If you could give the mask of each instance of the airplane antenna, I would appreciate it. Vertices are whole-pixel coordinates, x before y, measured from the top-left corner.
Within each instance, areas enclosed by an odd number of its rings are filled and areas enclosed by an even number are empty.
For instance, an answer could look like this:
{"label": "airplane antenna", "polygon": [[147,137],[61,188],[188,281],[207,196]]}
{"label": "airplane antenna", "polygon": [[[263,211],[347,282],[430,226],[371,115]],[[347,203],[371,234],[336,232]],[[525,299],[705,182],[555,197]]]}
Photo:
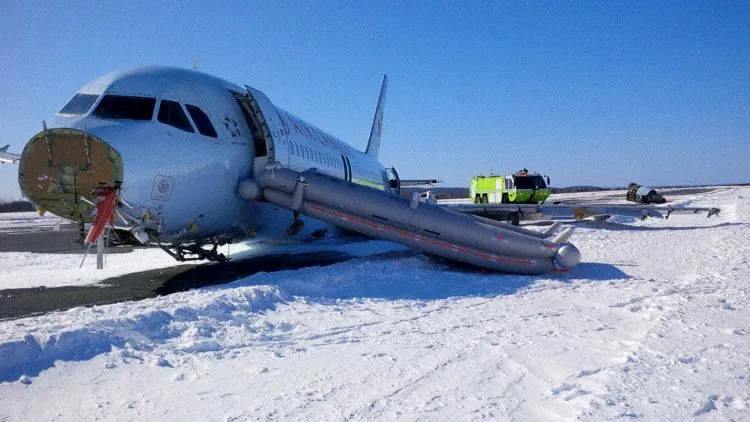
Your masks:
{"label": "airplane antenna", "polygon": [[199,61],[200,57],[199,54],[196,54],[193,61],[191,68],[191,70],[197,70],[199,65]]}

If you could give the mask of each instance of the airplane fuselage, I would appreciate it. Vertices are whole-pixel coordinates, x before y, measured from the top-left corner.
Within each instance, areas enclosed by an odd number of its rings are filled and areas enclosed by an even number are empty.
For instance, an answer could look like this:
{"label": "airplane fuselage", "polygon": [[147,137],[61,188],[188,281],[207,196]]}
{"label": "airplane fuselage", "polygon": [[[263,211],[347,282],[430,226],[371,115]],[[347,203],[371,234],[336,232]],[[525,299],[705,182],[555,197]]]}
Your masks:
{"label": "airplane fuselage", "polygon": [[[25,195],[42,208],[74,221],[91,221],[92,204],[101,188],[118,188],[121,200],[115,227],[150,236],[151,241],[170,243],[213,241],[219,243],[246,236],[284,238],[292,218],[291,211],[238,194],[238,184],[270,165],[300,171],[316,168],[318,172],[383,190],[388,182],[386,171],[375,157],[359,151],[312,125],[272,104],[262,92],[195,71],[174,68],[150,67],[106,74],[84,86],[62,110],[25,147],[19,168],[19,183]],[[297,237],[304,237],[327,225],[309,219]]]}
{"label": "airplane fuselage", "polygon": [[263,93],[249,87],[244,88],[199,72],[172,68],[153,67],[110,73],[87,84],[26,145],[19,164],[19,184],[24,194],[41,208],[80,223],[94,221],[85,242],[100,242],[106,224],[131,233],[138,241],[158,244],[177,259],[224,259],[215,246],[240,238],[309,240],[322,237],[331,226],[406,245],[429,253],[491,269],[526,274],[540,274],[577,265],[581,253],[567,241],[573,229],[555,235],[501,226],[396,195],[401,184],[395,171],[385,168],[378,160],[387,77],[383,81],[367,145],[364,153],[274,105]]}

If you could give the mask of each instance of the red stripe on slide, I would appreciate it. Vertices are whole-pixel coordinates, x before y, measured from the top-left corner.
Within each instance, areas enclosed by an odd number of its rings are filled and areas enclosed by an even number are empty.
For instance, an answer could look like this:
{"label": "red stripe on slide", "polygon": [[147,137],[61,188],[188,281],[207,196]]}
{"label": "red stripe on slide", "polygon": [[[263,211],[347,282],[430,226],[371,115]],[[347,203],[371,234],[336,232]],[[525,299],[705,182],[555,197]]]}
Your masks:
{"label": "red stripe on slide", "polygon": [[454,244],[427,238],[411,233],[363,220],[315,205],[309,204],[308,206],[313,209],[322,213],[345,220],[353,222],[384,231],[394,232],[400,235],[431,244],[440,247],[454,250],[480,257],[489,260],[523,265],[532,267],[534,262],[526,260],[518,260],[503,258],[467,249]]}

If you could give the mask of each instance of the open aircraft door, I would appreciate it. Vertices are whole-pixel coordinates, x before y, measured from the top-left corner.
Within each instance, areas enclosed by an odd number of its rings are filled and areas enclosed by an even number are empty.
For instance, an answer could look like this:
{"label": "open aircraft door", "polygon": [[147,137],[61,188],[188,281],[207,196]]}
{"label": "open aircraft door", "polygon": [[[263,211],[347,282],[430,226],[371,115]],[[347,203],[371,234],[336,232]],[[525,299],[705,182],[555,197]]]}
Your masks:
{"label": "open aircraft door", "polygon": [[273,105],[263,93],[245,85],[246,91],[241,93],[237,92],[232,92],[240,106],[252,133],[255,155],[253,165],[253,173],[256,174],[264,169],[268,161],[279,161],[283,163],[288,163],[288,148],[283,148],[287,143],[287,131],[281,118]]}

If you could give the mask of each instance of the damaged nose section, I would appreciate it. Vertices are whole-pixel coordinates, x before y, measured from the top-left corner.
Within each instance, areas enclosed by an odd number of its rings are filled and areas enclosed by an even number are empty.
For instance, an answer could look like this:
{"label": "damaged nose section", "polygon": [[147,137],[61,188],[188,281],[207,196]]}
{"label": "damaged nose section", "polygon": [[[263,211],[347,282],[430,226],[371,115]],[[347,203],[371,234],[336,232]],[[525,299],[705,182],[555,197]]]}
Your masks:
{"label": "damaged nose section", "polygon": [[26,144],[19,163],[19,185],[24,195],[37,205],[40,212],[49,211],[59,216],[78,222],[92,222],[93,200],[104,190],[121,187],[122,181],[122,160],[120,154],[101,139],[79,130],[62,128],[46,129],[37,134]]}

